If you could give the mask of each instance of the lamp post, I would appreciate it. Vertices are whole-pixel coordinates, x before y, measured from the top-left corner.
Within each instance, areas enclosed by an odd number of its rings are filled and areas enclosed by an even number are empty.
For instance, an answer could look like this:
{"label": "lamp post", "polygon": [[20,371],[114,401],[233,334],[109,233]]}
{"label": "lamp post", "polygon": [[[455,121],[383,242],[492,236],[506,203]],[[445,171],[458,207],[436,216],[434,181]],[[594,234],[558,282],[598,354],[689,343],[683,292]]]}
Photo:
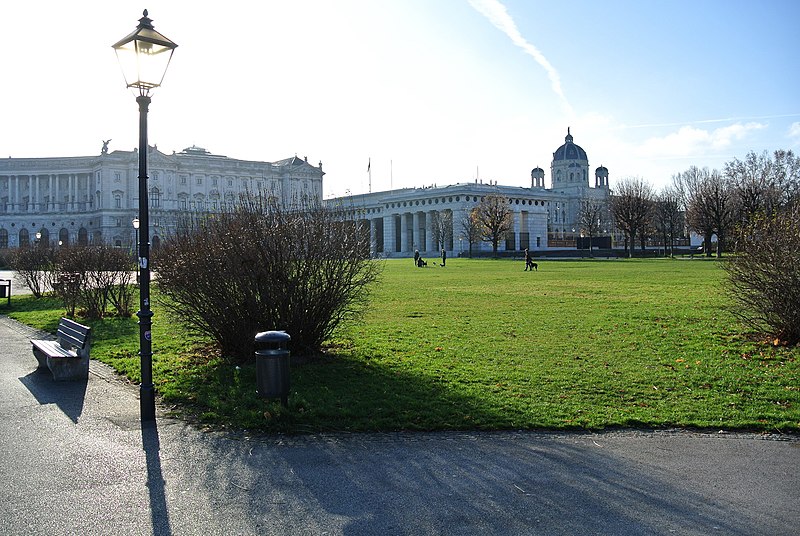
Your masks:
{"label": "lamp post", "polygon": [[151,330],[153,313],[150,308],[149,223],[147,178],[147,115],[150,102],[150,91],[161,85],[176,44],[155,30],[145,9],[136,29],[113,46],[124,75],[127,87],[133,89],[139,108],[139,213],[141,232],[141,238],[138,242],[138,257],[140,292],[140,310],[136,313],[139,319],[141,376],[140,393],[141,422],[155,421],[155,397],[152,376],[152,347]]}

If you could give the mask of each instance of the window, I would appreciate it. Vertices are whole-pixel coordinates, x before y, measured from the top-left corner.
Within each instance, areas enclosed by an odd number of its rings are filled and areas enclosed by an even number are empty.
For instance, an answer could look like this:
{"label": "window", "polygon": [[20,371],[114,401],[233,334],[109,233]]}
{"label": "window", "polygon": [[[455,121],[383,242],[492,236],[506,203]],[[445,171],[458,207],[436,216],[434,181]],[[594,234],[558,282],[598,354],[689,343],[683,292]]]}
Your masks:
{"label": "window", "polygon": [[115,208],[121,208],[121,196],[119,195],[115,195],[114,198],[114,203]]}
{"label": "window", "polygon": [[184,185],[187,184],[187,178],[185,175],[181,175],[183,176],[180,176],[180,184]]}
{"label": "window", "polygon": [[160,206],[160,192],[158,188],[153,188],[150,193],[150,205],[155,208],[159,208]]}
{"label": "window", "polygon": [[114,181],[116,182],[120,182],[121,180],[121,173],[119,172],[115,172],[114,177]]}
{"label": "window", "polygon": [[196,180],[196,184],[198,185],[202,185],[203,181],[202,182],[202,177],[197,177]]}

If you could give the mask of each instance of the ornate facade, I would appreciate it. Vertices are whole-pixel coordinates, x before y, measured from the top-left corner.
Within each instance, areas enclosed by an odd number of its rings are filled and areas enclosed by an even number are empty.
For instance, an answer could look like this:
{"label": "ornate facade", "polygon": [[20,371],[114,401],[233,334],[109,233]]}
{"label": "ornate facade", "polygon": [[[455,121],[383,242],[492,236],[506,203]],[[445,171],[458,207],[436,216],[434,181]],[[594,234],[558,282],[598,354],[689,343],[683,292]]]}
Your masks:
{"label": "ornate facade", "polygon": [[[590,199],[606,203],[610,194],[607,168],[595,168],[593,188],[589,183],[589,159],[584,149],[575,144],[569,129],[564,143],[553,154],[549,189],[545,183],[545,171],[537,166],[531,172],[531,187],[504,186],[492,181],[386,191],[332,199],[325,202],[344,210],[348,219],[357,220],[370,231],[373,255],[391,257],[411,256],[417,249],[426,257],[437,256],[443,247],[451,256],[469,250],[461,222],[484,197],[493,195],[505,197],[513,213],[513,229],[500,244],[500,251],[541,250],[575,247],[579,232],[578,220],[582,204]],[[138,213],[138,151],[108,151],[105,143],[100,156],[56,158],[10,158],[0,161],[0,248],[24,246],[33,242],[38,232],[40,241],[53,245],[107,242],[120,247],[132,247],[136,240],[132,221]],[[259,192],[275,197],[287,206],[300,201],[322,202],[322,163],[315,167],[297,156],[276,162],[243,161],[217,155],[195,146],[169,155],[150,147],[148,161],[151,238],[153,247],[172,232],[181,212],[213,212],[237,200],[240,193]],[[490,251],[490,243],[473,244],[473,251]],[[612,226],[608,223],[603,234],[609,235]]]}
{"label": "ornate facade", "polygon": [[[120,247],[130,247],[136,242],[132,221],[138,214],[138,151],[108,151],[106,142],[100,156],[53,158],[11,158],[0,160],[0,248],[24,246],[38,240],[51,245],[70,244],[110,243]],[[179,213],[190,211],[216,211],[227,203],[235,202],[240,194],[246,192],[262,192],[275,197],[287,205],[305,199],[322,200],[322,163],[315,167],[297,156],[276,162],[245,161],[212,154],[204,149],[194,146],[168,156],[151,146],[148,155],[148,184],[152,242],[154,246],[173,230]]]}
{"label": "ornate facade", "polygon": [[[582,203],[591,200],[607,204],[610,193],[607,168],[601,166],[595,169],[593,188],[589,183],[589,162],[586,152],[575,143],[569,129],[564,143],[554,152],[551,167],[551,188],[546,187],[544,170],[538,167],[531,170],[531,188],[506,186],[491,182],[464,183],[441,187],[415,188],[372,193],[334,199],[327,202],[346,209],[350,218],[361,221],[363,229],[369,228],[374,255],[399,258],[412,255],[416,249],[425,257],[436,257],[443,247],[450,255],[468,252],[469,246],[461,223],[484,197],[491,195],[505,197],[513,214],[513,229],[500,244],[500,251],[538,250],[575,248],[580,232],[578,222]],[[473,243],[473,251],[491,251],[491,243]],[[603,222],[604,235],[609,236],[612,231],[610,222]],[[441,221],[451,221],[445,233],[441,233]]]}

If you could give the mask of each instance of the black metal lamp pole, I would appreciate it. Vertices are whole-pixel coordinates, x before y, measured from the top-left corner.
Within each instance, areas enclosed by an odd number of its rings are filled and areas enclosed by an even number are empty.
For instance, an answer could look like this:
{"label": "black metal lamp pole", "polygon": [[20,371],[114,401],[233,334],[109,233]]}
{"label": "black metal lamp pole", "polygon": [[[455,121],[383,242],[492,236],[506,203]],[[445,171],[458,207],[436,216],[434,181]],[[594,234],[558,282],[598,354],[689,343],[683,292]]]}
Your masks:
{"label": "black metal lamp pole", "polygon": [[139,319],[141,376],[140,393],[141,422],[155,421],[155,394],[152,373],[152,342],[151,331],[153,314],[150,307],[149,216],[147,162],[148,141],[147,132],[147,115],[150,102],[150,90],[160,86],[176,44],[155,30],[145,10],[137,28],[130,34],[113,46],[121,65],[128,87],[138,90],[137,102],[139,106],[139,224],[141,231],[138,240],[138,253],[140,296],[140,310],[136,313]]}
{"label": "black metal lamp pole", "polygon": [[152,373],[152,340],[151,331],[153,314],[150,308],[150,277],[149,254],[149,209],[147,181],[147,120],[148,108],[151,101],[149,96],[141,95],[136,98],[139,108],[139,217],[140,221],[139,254],[140,309],[136,314],[139,319],[141,376],[140,395],[141,421],[155,421],[155,397]]}

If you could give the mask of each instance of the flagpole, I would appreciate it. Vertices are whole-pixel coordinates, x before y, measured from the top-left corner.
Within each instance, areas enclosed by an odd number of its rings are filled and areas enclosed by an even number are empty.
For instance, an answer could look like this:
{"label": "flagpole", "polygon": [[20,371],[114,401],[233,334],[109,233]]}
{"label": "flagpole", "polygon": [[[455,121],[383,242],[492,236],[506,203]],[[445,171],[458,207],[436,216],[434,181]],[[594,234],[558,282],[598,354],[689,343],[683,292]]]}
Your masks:
{"label": "flagpole", "polygon": [[393,189],[393,162],[394,161],[390,160],[390,191],[394,190]]}
{"label": "flagpole", "polygon": [[371,156],[368,160],[368,192],[371,193]]}

